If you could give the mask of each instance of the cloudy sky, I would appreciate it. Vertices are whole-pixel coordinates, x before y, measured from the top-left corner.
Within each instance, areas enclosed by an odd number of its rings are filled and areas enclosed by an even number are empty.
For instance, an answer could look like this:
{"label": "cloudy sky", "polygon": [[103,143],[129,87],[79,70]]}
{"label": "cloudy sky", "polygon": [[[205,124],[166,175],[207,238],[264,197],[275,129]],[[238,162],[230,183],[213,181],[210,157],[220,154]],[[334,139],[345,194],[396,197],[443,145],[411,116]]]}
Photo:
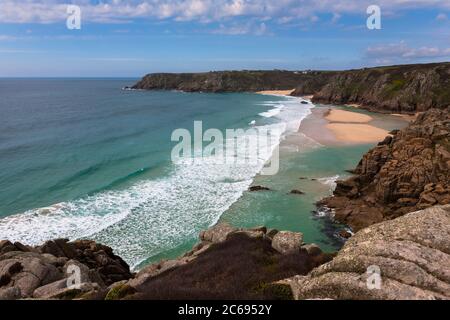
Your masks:
{"label": "cloudy sky", "polygon": [[[138,77],[149,72],[162,72],[204,71],[228,69],[343,69],[388,64],[445,61],[450,61],[450,0],[188,0],[0,0],[0,77],[70,77]],[[369,5],[378,5],[381,10],[382,30],[369,30],[366,25]],[[68,17],[67,8],[71,3],[81,8],[81,30],[71,30],[65,25]]]}

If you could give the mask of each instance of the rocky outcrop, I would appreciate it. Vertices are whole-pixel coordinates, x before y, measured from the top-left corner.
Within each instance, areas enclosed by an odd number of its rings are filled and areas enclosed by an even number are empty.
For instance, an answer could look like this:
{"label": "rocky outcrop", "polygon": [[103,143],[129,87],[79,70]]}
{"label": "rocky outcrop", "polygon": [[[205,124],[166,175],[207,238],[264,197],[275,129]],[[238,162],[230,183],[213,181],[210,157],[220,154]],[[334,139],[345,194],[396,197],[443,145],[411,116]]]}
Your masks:
{"label": "rocky outcrop", "polygon": [[[61,239],[47,242],[40,247],[31,247],[7,241],[0,241],[0,299],[94,299],[98,300],[141,299],[293,299],[292,292],[288,285],[275,283],[282,279],[299,274],[305,275],[315,267],[331,260],[332,256],[322,252],[317,245],[304,245],[302,233],[280,232],[262,227],[247,229],[237,229],[223,222],[200,233],[200,242],[189,252],[177,259],[165,260],[149,265],[135,275],[131,273],[125,262],[114,254],[110,248],[91,241],[80,241],[70,242]],[[72,278],[75,268],[79,274],[80,281],[75,287]]]}
{"label": "rocky outcrop", "polygon": [[307,276],[297,276],[281,282],[291,285],[296,299],[373,299],[394,300],[417,299],[450,299],[450,205],[434,207],[405,215],[394,220],[380,223],[369,227],[356,233],[345,245],[333,260],[315,269]]}
{"label": "rocky outcrop", "polygon": [[301,233],[285,232],[279,232],[275,230],[268,230],[264,227],[249,229],[237,229],[222,223],[200,234],[200,243],[182,257],[174,260],[158,262],[147,267],[140,271],[134,279],[119,284],[111,289],[107,296],[119,299],[252,299],[292,299],[292,292],[288,286],[276,282],[287,277],[299,274],[306,274],[315,267],[331,259],[330,255],[323,253],[318,246],[303,244],[303,237]]}
{"label": "rocky outcrop", "polygon": [[319,203],[334,210],[334,215],[337,220],[350,226],[356,231],[384,220],[394,219],[407,213],[437,205],[450,204],[450,108],[443,110],[434,109],[420,115],[417,120],[404,130],[393,132],[393,136],[388,138],[365,155],[354,172],[357,175],[345,181],[339,181],[333,197],[325,199]]}
{"label": "rocky outcrop", "polygon": [[111,248],[91,241],[85,240],[70,242],[65,239],[59,239],[52,241],[48,241],[41,246],[35,247],[26,246],[18,242],[0,241],[0,300],[6,300],[26,298],[49,299],[72,299],[76,298],[95,299],[105,294],[108,290],[108,286],[118,281],[126,280],[132,277],[129,267],[120,257],[114,255]]}
{"label": "rocky outcrop", "polygon": [[320,75],[325,72],[313,71],[308,73],[276,70],[271,71],[222,71],[203,73],[189,73],[177,74],[167,73],[151,74],[147,75],[132,87],[134,89],[157,90],[181,90],[187,92],[254,92],[266,90],[290,90],[298,86],[298,84]]}
{"label": "rocky outcrop", "polygon": [[[314,94],[313,102],[332,104],[359,104],[364,108],[375,111],[382,111],[400,113],[413,113],[425,111],[434,108],[442,109],[450,106],[450,63],[440,63],[436,64],[408,65],[372,68],[339,72],[328,80],[327,84]],[[293,94],[301,94],[301,87],[299,92]]]}

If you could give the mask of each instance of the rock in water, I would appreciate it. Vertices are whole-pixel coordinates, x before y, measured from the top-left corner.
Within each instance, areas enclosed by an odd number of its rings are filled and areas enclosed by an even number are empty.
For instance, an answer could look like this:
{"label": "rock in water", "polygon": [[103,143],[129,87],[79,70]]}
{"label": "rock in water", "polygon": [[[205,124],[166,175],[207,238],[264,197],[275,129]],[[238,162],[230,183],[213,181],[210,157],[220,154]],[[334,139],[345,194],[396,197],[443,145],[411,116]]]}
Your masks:
{"label": "rock in water", "polygon": [[266,191],[270,191],[270,188],[265,187],[261,186],[251,186],[249,189],[250,192]]}
{"label": "rock in water", "polygon": [[390,300],[417,299],[450,299],[450,205],[439,206],[408,214],[402,217],[371,226],[355,234],[332,261],[316,268],[308,276],[298,276],[285,281],[291,285],[297,299],[386,299]]}
{"label": "rock in water", "polygon": [[450,107],[445,110],[432,109],[420,115],[416,121],[403,130],[396,132],[392,138],[376,147],[365,154],[355,171],[356,176],[344,181],[338,181],[333,197],[325,199],[319,203],[335,209],[335,216],[337,220],[349,225],[356,231],[375,223],[401,216],[407,213],[437,205],[450,204]]}
{"label": "rock in water", "polygon": [[295,189],[291,191],[290,194],[297,195],[302,195],[306,194],[302,191],[297,189]]}

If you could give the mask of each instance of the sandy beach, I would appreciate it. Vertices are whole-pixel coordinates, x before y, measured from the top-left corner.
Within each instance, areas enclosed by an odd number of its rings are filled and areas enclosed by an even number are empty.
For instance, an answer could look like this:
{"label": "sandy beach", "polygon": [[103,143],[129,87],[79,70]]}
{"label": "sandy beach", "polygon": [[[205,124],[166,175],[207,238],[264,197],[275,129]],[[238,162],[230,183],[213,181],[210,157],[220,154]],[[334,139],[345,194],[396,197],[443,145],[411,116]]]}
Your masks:
{"label": "sandy beach", "polygon": [[257,94],[272,95],[281,95],[290,96],[295,90],[296,89],[292,89],[290,90],[269,90],[256,92]]}
{"label": "sandy beach", "polygon": [[367,115],[358,113],[341,110],[333,109],[335,110],[330,110],[326,114],[325,119],[332,123],[334,122],[345,123],[367,123],[373,120],[373,118]]}
{"label": "sandy beach", "polygon": [[[378,115],[370,116],[366,114],[322,107],[317,107],[312,109],[312,114],[302,122],[299,131],[323,145],[342,145],[365,144],[376,143],[385,139],[391,129],[404,127],[407,123],[405,119],[399,117],[384,115]],[[385,117],[389,117],[389,126],[382,126],[387,122]]]}
{"label": "sandy beach", "polygon": [[388,131],[369,124],[373,119],[373,117],[364,114],[335,109],[328,112],[324,118],[329,122],[326,126],[328,129],[332,131],[338,141],[350,143],[372,143],[382,141],[389,135]]}

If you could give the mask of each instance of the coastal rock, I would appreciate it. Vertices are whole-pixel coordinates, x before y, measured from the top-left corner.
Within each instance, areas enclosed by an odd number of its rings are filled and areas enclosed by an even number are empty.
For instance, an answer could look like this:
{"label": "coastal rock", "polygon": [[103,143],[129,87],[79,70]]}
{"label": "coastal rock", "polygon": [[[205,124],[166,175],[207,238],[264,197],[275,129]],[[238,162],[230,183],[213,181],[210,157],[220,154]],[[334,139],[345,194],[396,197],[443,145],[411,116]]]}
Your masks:
{"label": "coastal rock", "polygon": [[0,240],[0,254],[1,254],[12,251],[16,251],[19,249],[13,245],[10,241],[6,240],[2,240],[1,242]]}
{"label": "coastal rock", "polygon": [[[132,275],[127,264],[120,258],[114,255],[111,248],[87,240],[71,242],[64,239],[57,239],[52,241],[48,241],[41,246],[31,247],[18,243],[13,244],[8,241],[1,241],[0,246],[1,250],[0,257],[0,299],[38,298],[42,299],[59,298],[63,299],[70,298],[92,291],[96,294],[108,285],[118,280],[128,280]],[[75,266],[79,272],[80,286],[75,289],[67,287],[68,279],[71,275],[70,268]]]}
{"label": "coastal rock", "polygon": [[272,243],[272,247],[279,252],[283,254],[290,254],[294,253],[299,252],[301,247],[303,243],[303,233],[284,231],[279,231],[273,238]]}
{"label": "coastal rock", "polygon": [[[450,205],[434,207],[405,215],[394,220],[384,222],[369,227],[356,233],[344,246],[333,260],[315,269],[306,276],[298,276],[291,278],[289,282],[297,299],[390,299],[394,300],[411,299],[450,299]],[[373,274],[371,270],[380,271],[380,286],[374,287]]]}
{"label": "coastal rock", "polygon": [[[292,250],[283,254],[273,248],[271,238],[266,234],[272,232],[263,227],[248,229],[234,229],[224,224],[220,224],[202,233],[200,245],[196,245],[192,251],[175,260],[160,262],[149,266],[140,271],[134,279],[120,284],[111,295],[120,299],[270,299],[292,299],[292,292],[288,286],[276,282],[290,276],[307,274],[313,268],[330,260],[331,256],[322,252],[317,246],[301,247],[301,235],[294,233],[287,237],[296,244],[282,248],[296,247],[296,250]],[[216,237],[218,230],[225,230],[219,232],[220,236]],[[213,244],[210,239],[216,239]]]}
{"label": "coastal rock", "polygon": [[340,230],[338,233],[338,234],[341,238],[348,239],[352,237],[352,235],[349,231],[345,230]]}
{"label": "coastal rock", "polygon": [[291,191],[290,194],[295,195],[302,195],[306,194],[302,191],[297,189],[295,189]]}
{"label": "coastal rock", "polygon": [[432,109],[418,116],[417,120],[403,130],[396,132],[390,141],[377,146],[364,155],[355,172],[356,176],[344,181],[338,181],[333,196],[318,203],[333,209],[337,220],[349,225],[356,231],[375,223],[395,218],[411,212],[437,205],[450,204],[450,108],[443,110]]}
{"label": "coastal rock", "polygon": [[301,249],[305,250],[309,255],[313,256],[317,256],[323,253],[323,252],[319,246],[313,243],[314,244],[309,244],[303,245],[302,244]]}
{"label": "coastal rock", "polygon": [[250,188],[249,186],[249,191],[252,192],[266,191],[270,191],[270,188],[265,187],[261,186],[251,186]]}
{"label": "coastal rock", "polygon": [[160,73],[147,75],[132,87],[134,89],[157,90],[179,90],[187,92],[257,92],[267,90],[291,90],[307,79],[312,79],[328,73],[319,71],[315,71],[307,73],[303,73],[279,70],[271,71],[221,71],[202,73],[184,73],[180,74]]}
{"label": "coastal rock", "polygon": [[220,223],[207,230],[200,233],[200,240],[203,241],[215,243],[222,242],[226,240],[227,236],[231,233],[236,231],[237,229],[233,227],[226,223]]}
{"label": "coastal rock", "polygon": [[428,110],[434,108],[444,109],[450,105],[450,76],[450,63],[421,64],[368,68],[358,70],[336,71],[304,71],[300,72],[279,70],[267,71],[221,71],[202,73],[183,73],[179,74],[165,73],[148,74],[130,89],[159,90],[179,90],[187,92],[257,92],[267,90],[289,90],[296,88],[291,95],[298,96],[313,95],[313,102],[333,104],[359,104],[362,108],[393,113],[414,113]]}
{"label": "coastal rock", "polygon": [[[370,68],[338,72],[327,80],[325,84],[316,90],[312,102],[332,104],[357,104],[366,109],[377,111],[384,111],[394,113],[413,113],[425,111],[434,108],[444,109],[450,105],[450,76],[450,63],[435,63],[433,64],[425,64]],[[301,88],[298,93],[294,91],[293,95],[301,95]]]}

